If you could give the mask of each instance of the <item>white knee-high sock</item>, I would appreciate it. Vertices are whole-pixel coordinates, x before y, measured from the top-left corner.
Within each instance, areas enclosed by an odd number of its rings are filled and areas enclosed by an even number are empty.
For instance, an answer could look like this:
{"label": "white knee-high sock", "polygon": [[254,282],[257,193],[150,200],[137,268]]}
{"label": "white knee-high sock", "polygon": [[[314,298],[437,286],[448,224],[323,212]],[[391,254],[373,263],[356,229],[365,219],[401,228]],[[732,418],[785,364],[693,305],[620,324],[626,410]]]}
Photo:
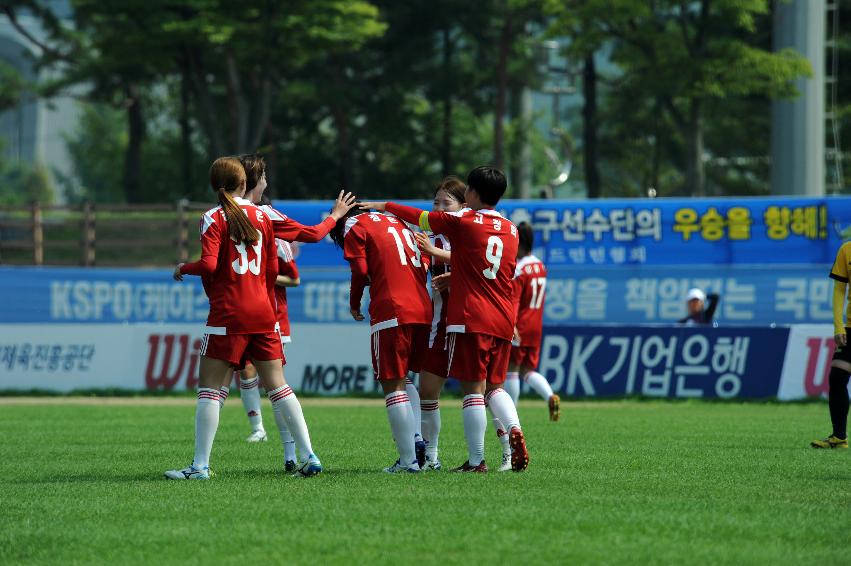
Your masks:
{"label": "white knee-high sock", "polygon": [[276,414],[275,418],[278,425],[282,443],[286,450],[285,430],[291,433],[300,454],[302,461],[306,460],[313,452],[308,430],[299,401],[289,385],[283,385],[267,393]]}
{"label": "white knee-high sock", "polygon": [[548,400],[553,395],[553,391],[549,383],[545,377],[539,373],[534,371],[530,371],[524,376],[524,380],[530,385],[535,392],[545,400]]}
{"label": "white knee-high sock", "polygon": [[406,378],[406,394],[407,394],[412,408],[414,423],[414,435],[416,441],[420,441],[423,437],[421,427],[421,401],[419,393],[416,387],[411,379]]}
{"label": "white knee-high sock", "polygon": [[463,397],[462,409],[465,438],[468,446],[468,461],[471,466],[478,466],[484,458],[484,439],[487,423],[484,396],[480,394],[470,394]]}
{"label": "white knee-high sock", "polygon": [[399,455],[401,463],[407,465],[416,462],[414,442],[414,418],[410,400],[405,391],[396,391],[385,395],[386,410],[392,433]]}
{"label": "white knee-high sock", "polygon": [[250,426],[252,431],[259,430],[264,430],[261,411],[261,402],[259,390],[259,378],[255,377],[247,380],[240,380],[240,395],[242,403],[247,415]]}
{"label": "white knee-high sock", "polygon": [[193,466],[198,469],[208,467],[211,452],[219,421],[220,404],[219,399],[219,390],[210,388],[198,388],[195,421],[195,451],[193,461]]}
{"label": "white knee-high sock", "polygon": [[508,393],[504,390],[500,388],[491,391],[487,394],[486,401],[492,412],[493,416],[501,422],[506,432],[510,433],[513,428],[520,428],[520,423],[516,408]]}
{"label": "white knee-high sock", "polygon": [[511,452],[509,442],[509,438],[506,430],[504,426],[500,420],[493,415],[492,411],[491,411],[492,422],[499,440],[504,454],[510,456]]}
{"label": "white knee-high sock", "polygon": [[422,400],[420,405],[421,409],[422,434],[424,439],[427,443],[426,450],[427,457],[431,460],[436,460],[438,453],[439,437],[441,426],[441,418],[439,406],[439,400]]}
{"label": "white knee-high sock", "polygon": [[229,386],[222,386],[219,391],[219,401],[220,409],[223,407],[229,395]]}
{"label": "white knee-high sock", "polygon": [[516,405],[519,398],[520,390],[520,381],[518,372],[507,372],[506,376],[506,380],[503,387],[510,396],[515,404]]}

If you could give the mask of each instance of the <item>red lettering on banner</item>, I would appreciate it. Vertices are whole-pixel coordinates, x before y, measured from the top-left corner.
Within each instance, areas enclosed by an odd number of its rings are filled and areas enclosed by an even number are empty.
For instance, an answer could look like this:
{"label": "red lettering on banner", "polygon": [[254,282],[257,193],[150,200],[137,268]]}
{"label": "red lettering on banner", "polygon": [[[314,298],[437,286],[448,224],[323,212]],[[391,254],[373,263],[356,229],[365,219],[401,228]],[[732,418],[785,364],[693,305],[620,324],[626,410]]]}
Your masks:
{"label": "red lettering on banner", "polygon": [[[172,390],[185,375],[186,389],[194,389],[198,382],[197,372],[199,351],[201,343],[200,338],[193,341],[191,351],[189,345],[190,336],[186,334],[176,335],[169,334],[163,335],[154,334],[148,337],[149,353],[145,376],[146,387],[150,390],[160,389]],[[187,368],[185,374],[183,368]]]}
{"label": "red lettering on banner", "polygon": [[[831,367],[831,361],[835,348],[835,342],[832,337],[826,338],[815,337],[808,338],[806,342],[809,353],[808,354],[804,383],[805,395],[812,397],[817,397],[828,393],[829,389],[829,375]],[[823,348],[826,354],[821,368],[819,368],[819,354]],[[821,380],[816,384],[816,376],[820,374]]]}

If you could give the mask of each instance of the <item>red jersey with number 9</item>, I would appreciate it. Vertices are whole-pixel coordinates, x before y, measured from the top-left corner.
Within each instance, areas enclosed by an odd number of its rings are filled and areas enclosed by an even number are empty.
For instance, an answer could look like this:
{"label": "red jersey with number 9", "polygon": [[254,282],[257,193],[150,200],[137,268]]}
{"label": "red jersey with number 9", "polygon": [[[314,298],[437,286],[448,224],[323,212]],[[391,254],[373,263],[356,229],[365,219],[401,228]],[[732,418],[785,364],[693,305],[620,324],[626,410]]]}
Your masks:
{"label": "red jersey with number 9", "polygon": [[226,215],[220,206],[207,211],[201,218],[201,260],[183,265],[181,273],[200,276],[210,304],[207,326],[214,330],[209,333],[242,334],[266,333],[274,331],[276,322],[274,284],[278,271],[276,245],[271,221],[260,209],[245,199],[234,198],[238,205],[247,216],[251,224],[259,233],[259,240],[253,244],[234,242],[229,235]]}
{"label": "red jersey with number 9", "polygon": [[512,340],[515,321],[515,309],[513,303],[513,281],[519,240],[515,225],[494,210],[478,210],[464,209],[457,212],[428,212],[428,223],[434,232],[445,235],[451,243],[451,280],[447,311],[447,333],[457,332],[485,334],[508,340]]}
{"label": "red jersey with number 9", "polygon": [[367,271],[359,275],[369,276],[370,296],[369,314],[372,332],[405,324],[430,324],[432,317],[432,304],[426,288],[427,258],[422,256],[411,231],[403,221],[391,216],[375,213],[365,213],[348,218],[344,230],[344,256],[352,266],[353,277],[351,303],[352,308],[359,307],[363,287],[357,284],[359,269]]}

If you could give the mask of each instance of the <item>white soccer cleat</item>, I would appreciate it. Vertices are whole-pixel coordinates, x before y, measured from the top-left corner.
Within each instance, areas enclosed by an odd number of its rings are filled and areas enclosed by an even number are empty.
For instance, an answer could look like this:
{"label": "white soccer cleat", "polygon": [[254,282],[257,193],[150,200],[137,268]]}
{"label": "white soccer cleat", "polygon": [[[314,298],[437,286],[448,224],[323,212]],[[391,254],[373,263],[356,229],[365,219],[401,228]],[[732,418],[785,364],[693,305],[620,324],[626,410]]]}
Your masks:
{"label": "white soccer cleat", "polygon": [[509,453],[503,453],[502,458],[502,462],[498,469],[499,472],[512,471],[511,454]]}
{"label": "white soccer cleat", "polygon": [[425,465],[420,469],[423,471],[436,471],[441,470],[442,465],[439,459],[435,458],[436,459],[432,459],[426,454]]}
{"label": "white soccer cleat", "polygon": [[246,442],[253,443],[262,442],[266,442],[268,439],[266,431],[262,429],[258,429],[253,431],[246,439]]}
{"label": "white soccer cleat", "polygon": [[165,472],[164,474],[167,479],[176,480],[209,480],[211,474],[208,466],[202,469],[198,469],[191,465],[190,466],[181,470],[170,470]]}
{"label": "white soccer cleat", "polygon": [[324,469],[319,459],[314,454],[310,454],[308,458],[300,464],[293,475],[293,477],[311,477],[321,473]]}
{"label": "white soccer cleat", "polygon": [[383,470],[386,473],[420,473],[421,470],[416,460],[415,460],[409,464],[405,465],[400,462],[398,459],[393,465]]}

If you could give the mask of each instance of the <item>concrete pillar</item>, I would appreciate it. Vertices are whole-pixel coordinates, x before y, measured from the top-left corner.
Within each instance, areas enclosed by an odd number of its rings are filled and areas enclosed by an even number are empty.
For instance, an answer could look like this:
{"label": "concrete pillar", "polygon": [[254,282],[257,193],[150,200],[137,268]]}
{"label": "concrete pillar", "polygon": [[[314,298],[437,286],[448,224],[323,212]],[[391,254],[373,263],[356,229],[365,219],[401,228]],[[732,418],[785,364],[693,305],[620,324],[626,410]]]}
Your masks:
{"label": "concrete pillar", "polygon": [[812,66],[813,76],[796,80],[796,86],[801,95],[796,99],[775,101],[772,106],[771,171],[771,193],[777,195],[823,196],[825,190],[825,0],[774,1],[773,43],[775,51],[785,48],[793,48],[807,58]]}

